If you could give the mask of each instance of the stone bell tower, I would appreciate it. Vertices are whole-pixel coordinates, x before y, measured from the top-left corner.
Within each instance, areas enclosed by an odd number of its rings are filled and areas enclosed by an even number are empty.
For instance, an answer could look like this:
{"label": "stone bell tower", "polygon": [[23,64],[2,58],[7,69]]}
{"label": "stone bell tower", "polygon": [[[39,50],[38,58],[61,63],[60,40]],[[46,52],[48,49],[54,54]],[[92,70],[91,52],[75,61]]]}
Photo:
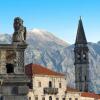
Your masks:
{"label": "stone bell tower", "polygon": [[80,91],[85,91],[86,92],[90,90],[88,90],[89,82],[89,59],[88,54],[89,48],[88,50],[87,42],[83,26],[81,18],[80,18],[78,26],[76,39],[75,44],[74,52],[75,56],[75,78],[76,88]]}
{"label": "stone bell tower", "polygon": [[13,35],[12,42],[11,44],[0,44],[0,100],[27,100],[27,96],[28,90],[27,83],[29,83],[29,79],[28,78],[25,74],[24,61],[24,52],[27,46],[26,41],[26,29],[23,25],[23,20],[21,18],[17,17],[14,20],[14,31]]}

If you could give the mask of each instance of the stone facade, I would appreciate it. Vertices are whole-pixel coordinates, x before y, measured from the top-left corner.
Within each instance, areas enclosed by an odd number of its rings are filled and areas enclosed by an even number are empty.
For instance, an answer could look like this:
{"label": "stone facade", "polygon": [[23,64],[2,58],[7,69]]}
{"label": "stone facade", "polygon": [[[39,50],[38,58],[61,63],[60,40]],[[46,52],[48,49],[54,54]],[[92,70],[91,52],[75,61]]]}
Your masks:
{"label": "stone facade", "polygon": [[[32,85],[33,83],[33,87],[32,91],[31,88],[28,94],[28,97],[32,99],[29,100],[36,100],[37,97],[38,99],[39,100],[44,100],[43,98],[45,98],[45,100],[52,100],[57,100],[57,98],[60,100],[64,100],[65,96],[66,85],[66,81],[64,77],[57,76],[56,78],[56,76],[42,75],[36,75],[32,77],[32,83],[33,81]],[[49,86],[49,85],[51,81],[52,87]],[[61,84],[61,87],[59,87],[59,84]],[[52,99],[50,99],[51,96]]]}
{"label": "stone facade", "polygon": [[69,92],[69,90],[66,94],[66,100],[81,100],[81,96],[79,95],[82,93],[78,92]]}

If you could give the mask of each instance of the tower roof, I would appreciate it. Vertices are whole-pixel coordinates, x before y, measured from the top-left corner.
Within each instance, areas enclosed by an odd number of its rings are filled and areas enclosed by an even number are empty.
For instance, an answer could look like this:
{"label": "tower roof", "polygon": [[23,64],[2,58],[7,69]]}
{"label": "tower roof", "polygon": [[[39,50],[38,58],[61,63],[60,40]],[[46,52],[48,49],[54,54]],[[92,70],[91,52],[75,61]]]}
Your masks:
{"label": "tower roof", "polygon": [[87,42],[84,30],[83,25],[81,18],[81,16],[78,24],[77,34],[75,44],[87,44]]}

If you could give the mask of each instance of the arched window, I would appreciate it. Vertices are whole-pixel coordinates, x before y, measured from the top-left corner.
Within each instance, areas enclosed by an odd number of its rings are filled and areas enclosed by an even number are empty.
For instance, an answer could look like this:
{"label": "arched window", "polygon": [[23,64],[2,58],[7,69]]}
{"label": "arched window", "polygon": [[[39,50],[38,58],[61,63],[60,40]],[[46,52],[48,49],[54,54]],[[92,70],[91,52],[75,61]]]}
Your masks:
{"label": "arched window", "polygon": [[52,96],[49,96],[49,100],[52,100]]}
{"label": "arched window", "polygon": [[49,82],[49,86],[51,89],[52,85],[52,82],[50,80]]}
{"label": "arched window", "polygon": [[7,64],[6,65],[7,73],[14,73],[14,65],[9,63]]}

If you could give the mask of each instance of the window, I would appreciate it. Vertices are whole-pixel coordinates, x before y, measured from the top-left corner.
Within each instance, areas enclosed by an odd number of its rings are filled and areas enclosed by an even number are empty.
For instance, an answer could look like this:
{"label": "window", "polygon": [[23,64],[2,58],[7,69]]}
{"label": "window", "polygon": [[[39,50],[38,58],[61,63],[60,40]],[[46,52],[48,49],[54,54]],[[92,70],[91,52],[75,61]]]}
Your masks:
{"label": "window", "polygon": [[72,100],[72,98],[69,98],[69,100]]}
{"label": "window", "polygon": [[49,96],[49,100],[52,100],[52,96]]}
{"label": "window", "polygon": [[85,81],[87,81],[87,77],[85,75]]}
{"label": "window", "polygon": [[65,100],[65,98],[62,98],[62,100]]}
{"label": "window", "polygon": [[42,100],[45,100],[45,97],[42,97]]}
{"label": "window", "polygon": [[82,87],[80,83],[79,88],[79,90],[82,91]]}
{"label": "window", "polygon": [[31,100],[31,97],[29,97],[29,100]]}
{"label": "window", "polygon": [[14,73],[14,68],[13,64],[6,64],[7,73]]}
{"label": "window", "polygon": [[75,98],[75,100],[78,100],[78,98]]}
{"label": "window", "polygon": [[41,82],[38,82],[38,87],[41,87]]}
{"label": "window", "polygon": [[52,85],[52,82],[50,80],[49,82],[49,86],[51,89]]}
{"label": "window", "polygon": [[62,86],[60,82],[59,84],[59,88],[63,87]]}
{"label": "window", "polygon": [[56,98],[56,100],[59,100],[59,98]]}
{"label": "window", "polygon": [[30,88],[28,89],[33,89],[33,85],[32,82],[31,82],[26,85]]}
{"label": "window", "polygon": [[3,96],[2,97],[1,95],[0,100],[3,100]]}
{"label": "window", "polygon": [[16,94],[14,95],[18,94],[18,88],[19,87],[15,86],[13,87],[11,92],[13,93],[11,94]]}
{"label": "window", "polygon": [[38,100],[38,97],[36,95],[35,100]]}

